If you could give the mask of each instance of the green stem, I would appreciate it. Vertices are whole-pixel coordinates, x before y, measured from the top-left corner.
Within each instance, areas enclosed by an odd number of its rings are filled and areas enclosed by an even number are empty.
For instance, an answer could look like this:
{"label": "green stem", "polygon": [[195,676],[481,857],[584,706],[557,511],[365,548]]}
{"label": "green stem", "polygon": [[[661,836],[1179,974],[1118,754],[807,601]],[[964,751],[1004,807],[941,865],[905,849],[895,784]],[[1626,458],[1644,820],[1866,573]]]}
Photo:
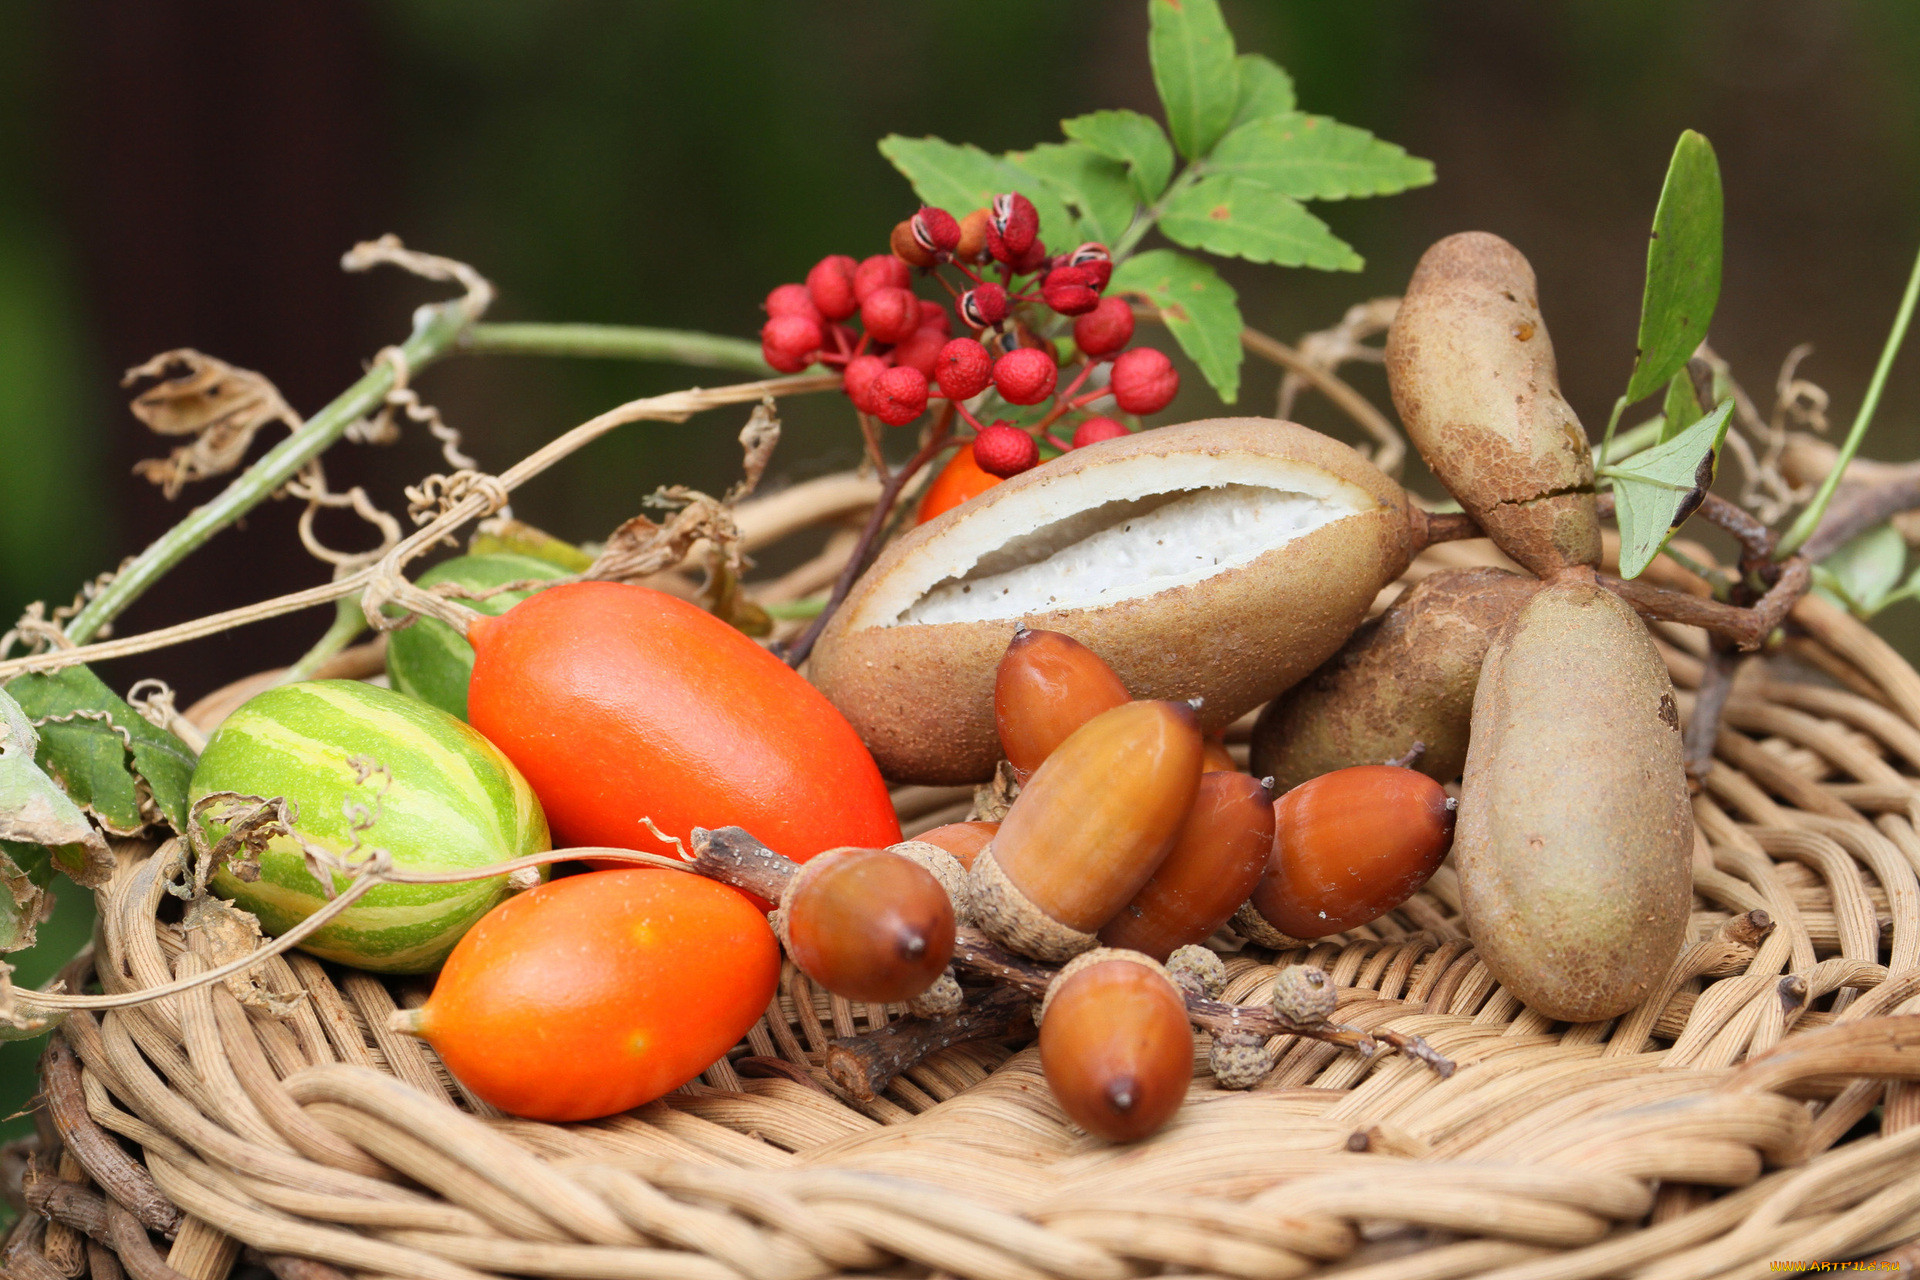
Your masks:
{"label": "green stem", "polygon": [[[234,480],[220,495],[194,510],[126,565],[65,628],[75,644],[86,644],[186,556],[271,495],[342,436],[349,425],[378,408],[395,384],[395,367],[384,361],[374,365],[362,378]],[[399,350],[409,371],[414,374],[450,349],[470,317],[464,300],[424,307],[415,312],[415,330]]]}
{"label": "green stem", "polygon": [[827,603],[828,597],[823,595],[784,603],[771,603],[761,606],[769,617],[780,620],[794,620],[811,619],[818,616]]}
{"label": "green stem", "polygon": [[458,350],[470,354],[569,356],[663,361],[693,366],[733,369],[765,377],[770,371],[756,342],[701,332],[632,326],[546,323],[484,323],[471,326],[459,341]]}
{"label": "green stem", "polygon": [[1188,164],[1153,205],[1139,212],[1127,229],[1109,251],[1116,266],[1136,247],[1139,242],[1157,223],[1165,206],[1174,196],[1193,184],[1202,174],[1201,162],[1196,161]]}
{"label": "green stem", "polygon": [[1664,418],[1657,416],[1618,435],[1610,445],[1603,445],[1603,450],[1597,459],[1598,465],[1605,466],[1619,462],[1658,443],[1660,434],[1664,426]]}
{"label": "green stem", "polygon": [[1611,412],[1598,455],[1603,462],[1611,457],[1614,435],[1619,421],[1629,402],[1624,395],[1616,401]]}
{"label": "green stem", "polygon": [[1814,533],[1860,444],[1873,417],[1896,354],[1902,344],[1920,292],[1920,256],[1917,257],[1891,330],[1847,439],[1834,465],[1810,504],[1798,517],[1778,546],[1774,559],[1784,560],[1800,548]]}
{"label": "green stem", "polygon": [[336,618],[322,637],[289,668],[281,680],[283,684],[311,679],[318,669],[354,642],[368,627],[357,596],[346,596],[336,602]]}

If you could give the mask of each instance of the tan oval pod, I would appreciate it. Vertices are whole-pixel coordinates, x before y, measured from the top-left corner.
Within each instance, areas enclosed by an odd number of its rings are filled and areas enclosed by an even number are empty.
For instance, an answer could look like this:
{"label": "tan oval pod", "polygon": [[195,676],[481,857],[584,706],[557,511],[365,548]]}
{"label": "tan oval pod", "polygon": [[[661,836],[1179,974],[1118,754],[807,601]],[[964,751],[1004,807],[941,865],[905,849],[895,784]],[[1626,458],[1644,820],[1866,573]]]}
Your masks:
{"label": "tan oval pod", "polygon": [[930,784],[976,782],[990,777],[999,754],[993,706],[995,672],[1018,624],[1069,634],[1103,658],[1137,699],[1202,699],[1201,726],[1220,728],[1287,688],[1334,652],[1364,617],[1374,595],[1404,569],[1413,549],[1405,491],[1350,448],[1304,427],[1271,419],[1214,419],[1144,432],[1082,448],[1004,482],[896,541],[860,580],[815,647],[807,674],[859,731],[889,778]]}
{"label": "tan oval pod", "polygon": [[1426,747],[1411,766],[1443,783],[1459,777],[1466,757],[1473,700],[1483,658],[1493,635],[1539,587],[1538,581],[1489,566],[1436,572],[1400,596],[1385,613],[1362,628],[1320,669],[1264,708],[1252,731],[1249,773],[1273,777],[1279,792],[1341,768],[1400,760],[1417,741]]}
{"label": "tan oval pod", "polygon": [[1616,597],[1595,584],[1572,580],[1543,586],[1492,641],[1479,682],[1453,848],[1468,933],[1490,972],[1530,1007],[1550,1018],[1583,1023],[1619,1015],[1642,1001],[1671,967],[1682,945],[1690,906],[1693,829],[1675,698],[1665,666],[1638,615]]}
{"label": "tan oval pod", "polygon": [[1596,564],[1602,551],[1594,495],[1594,466],[1585,430],[1559,390],[1554,352],[1537,302],[1535,276],[1524,255],[1500,237],[1482,231],[1450,235],[1429,248],[1416,268],[1386,341],[1385,358],[1392,398],[1409,435],[1432,470],[1502,550],[1543,578],[1570,564]]}

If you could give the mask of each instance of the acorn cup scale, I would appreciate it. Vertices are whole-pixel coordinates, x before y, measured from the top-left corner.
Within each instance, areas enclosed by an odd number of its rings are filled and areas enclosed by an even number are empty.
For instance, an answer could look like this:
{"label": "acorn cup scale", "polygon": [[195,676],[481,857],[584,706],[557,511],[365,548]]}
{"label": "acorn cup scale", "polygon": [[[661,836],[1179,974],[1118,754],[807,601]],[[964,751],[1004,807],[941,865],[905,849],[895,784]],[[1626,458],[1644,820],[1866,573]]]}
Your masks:
{"label": "acorn cup scale", "polygon": [[969,875],[981,928],[1004,945],[1038,959],[1061,961],[1096,946],[1094,934],[1132,900],[1165,859],[1193,801],[1200,779],[1202,742],[1193,708],[1184,703],[1139,701],[1113,708],[1088,721],[1050,754],[1014,802],[993,839],[974,859]]}

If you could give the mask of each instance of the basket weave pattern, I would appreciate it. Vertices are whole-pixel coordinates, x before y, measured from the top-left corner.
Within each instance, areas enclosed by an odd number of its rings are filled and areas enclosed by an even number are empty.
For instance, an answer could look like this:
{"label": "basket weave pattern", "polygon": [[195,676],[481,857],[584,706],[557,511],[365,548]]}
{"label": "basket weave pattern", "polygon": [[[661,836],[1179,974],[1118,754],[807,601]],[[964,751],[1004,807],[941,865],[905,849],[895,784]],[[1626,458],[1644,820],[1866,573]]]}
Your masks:
{"label": "basket weave pattern", "polygon": [[[1653,1000],[1609,1024],[1555,1025],[1526,1009],[1490,977],[1463,933],[1451,867],[1390,916],[1305,951],[1228,953],[1229,1001],[1262,1002],[1280,964],[1321,965],[1340,987],[1339,1021],[1422,1036],[1460,1067],[1446,1079],[1417,1062],[1281,1037],[1273,1074],[1248,1093],[1214,1087],[1201,1036],[1188,1104],[1166,1131],[1138,1147],[1108,1148],[1073,1130],[1051,1098],[1032,1048],[972,1042],[927,1058],[870,1103],[837,1092],[821,1068],[827,1044],[904,1015],[826,995],[789,965],[769,1015],[699,1082],[629,1114],[589,1124],[551,1125],[504,1118],[460,1089],[424,1044],[387,1030],[388,1015],[425,989],[328,967],[298,952],[265,963],[256,989],[239,981],[64,1023],[43,1063],[49,1132],[25,1185],[32,1216],[4,1253],[10,1275],[109,1274],[218,1280],[242,1253],[285,1276],[382,1275],[467,1280],[482,1274],[790,1280],[849,1273],[1001,1280],[1117,1280],[1167,1272],[1278,1280],[1338,1267],[1351,1280],[1492,1275],[1504,1280],[1765,1275],[1772,1260],[1866,1257],[1920,1233],[1920,1015],[1920,960],[1920,678],[1862,625],[1813,599],[1796,609],[1798,676],[1775,662],[1748,663],[1729,706],[1715,767],[1698,799],[1692,941]],[[208,933],[168,922],[180,855],[128,844],[100,905],[92,972],[108,993],[154,986],[217,962]],[[910,832],[956,818],[952,794],[912,787],[897,795]],[[1698,680],[1698,634],[1655,628],[1682,696]],[[1447,544],[1424,555],[1409,576],[1486,559],[1484,550]],[[1759,909],[1774,927],[1742,932]]]}

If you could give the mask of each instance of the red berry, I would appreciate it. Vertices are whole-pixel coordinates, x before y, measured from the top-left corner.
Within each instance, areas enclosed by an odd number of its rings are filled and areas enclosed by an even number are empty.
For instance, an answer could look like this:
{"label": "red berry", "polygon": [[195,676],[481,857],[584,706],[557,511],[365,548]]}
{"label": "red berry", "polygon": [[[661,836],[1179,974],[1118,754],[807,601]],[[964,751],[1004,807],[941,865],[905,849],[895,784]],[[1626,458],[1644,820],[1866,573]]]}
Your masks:
{"label": "red berry", "polygon": [[1075,429],[1071,442],[1075,450],[1104,440],[1116,438],[1130,434],[1124,425],[1110,417],[1096,416],[1082,421]]}
{"label": "red berry", "polygon": [[1009,478],[1033,467],[1039,460],[1037,444],[1031,435],[1003,421],[997,421],[979,431],[973,443],[973,453],[976,464],[989,474]]}
{"label": "red berry", "polygon": [[917,369],[926,378],[931,379],[935,374],[941,353],[948,341],[947,335],[938,329],[924,324],[905,340],[894,347],[890,354],[896,367],[903,366]]}
{"label": "red berry", "polygon": [[821,325],[815,320],[795,315],[775,315],[768,320],[761,330],[763,356],[773,368],[782,373],[795,373],[807,367],[821,347],[823,338]]}
{"label": "red berry", "polygon": [[983,345],[972,338],[956,338],[946,343],[940,351],[936,366],[936,376],[942,394],[955,401],[968,400],[982,392],[991,380],[993,360]]}
{"label": "red berry", "polygon": [[1105,245],[1097,242],[1087,242],[1079,246],[1066,257],[1066,264],[1087,269],[1093,275],[1093,286],[1096,291],[1104,290],[1111,278],[1112,264],[1111,254]]}
{"label": "red berry", "polygon": [[872,396],[873,383],[888,369],[887,361],[879,356],[869,354],[856,357],[847,364],[843,376],[843,389],[858,410],[869,413],[876,411]]}
{"label": "red berry", "polygon": [[888,425],[901,426],[910,423],[925,411],[929,396],[927,376],[916,368],[896,366],[883,372],[872,384],[870,395],[873,405],[872,412]]}
{"label": "red berry", "polygon": [[910,221],[910,229],[915,242],[928,253],[942,255],[951,253],[960,242],[961,230],[959,221],[945,209],[934,207],[923,207]]}
{"label": "red berry", "polygon": [[1023,275],[1041,270],[1049,261],[1047,250],[1044,241],[1036,238],[1025,253],[1012,263],[1015,274]]}
{"label": "red berry", "polygon": [[807,287],[801,284],[788,283],[778,286],[768,294],[762,307],[770,317],[796,315],[824,325],[824,316],[814,302]]}
{"label": "red berry", "polygon": [[985,283],[963,293],[957,305],[960,316],[968,325],[977,330],[997,325],[1007,317],[1009,303],[1006,291],[1000,284]]}
{"label": "red berry", "polygon": [[1131,341],[1134,330],[1134,316],[1131,307],[1125,299],[1118,297],[1101,298],[1093,309],[1075,320],[1073,327],[1074,342],[1082,352],[1091,357],[1100,357],[1119,351]]}
{"label": "red berry", "polygon": [[1038,403],[1051,394],[1057,381],[1057,368],[1051,357],[1040,350],[1022,347],[1008,352],[996,361],[993,368],[993,380],[1003,398],[1015,405],[1030,405]]}
{"label": "red berry", "polygon": [[906,288],[888,285],[873,289],[864,296],[860,309],[861,319],[868,333],[877,341],[890,344],[905,341],[919,326],[919,301]]}
{"label": "red berry", "polygon": [[1074,266],[1063,266],[1052,269],[1046,276],[1041,288],[1042,296],[1047,305],[1060,314],[1070,316],[1081,316],[1094,310],[1102,300],[1092,284],[1092,273],[1085,268]]}
{"label": "red berry", "polygon": [[994,258],[1002,262],[1015,263],[1028,252],[1037,235],[1038,223],[1037,210],[1027,197],[1016,192],[994,196],[990,206],[988,248]]}
{"label": "red berry", "polygon": [[907,263],[890,253],[872,256],[860,262],[853,272],[851,286],[856,302],[863,304],[874,290],[886,287],[907,288],[911,282],[911,273]]}
{"label": "red berry", "polygon": [[852,315],[859,306],[853,283],[856,262],[849,255],[829,255],[818,262],[808,273],[806,285],[810,297],[822,315],[831,320],[843,320]]}
{"label": "red berry", "polygon": [[1110,383],[1117,404],[1125,412],[1136,414],[1151,414],[1163,409],[1173,400],[1179,389],[1179,375],[1166,355],[1155,348],[1141,347],[1126,351],[1114,363]]}
{"label": "red berry", "polygon": [[942,334],[951,334],[951,312],[941,304],[928,300],[920,300],[919,305],[920,311],[919,328],[936,327]]}

